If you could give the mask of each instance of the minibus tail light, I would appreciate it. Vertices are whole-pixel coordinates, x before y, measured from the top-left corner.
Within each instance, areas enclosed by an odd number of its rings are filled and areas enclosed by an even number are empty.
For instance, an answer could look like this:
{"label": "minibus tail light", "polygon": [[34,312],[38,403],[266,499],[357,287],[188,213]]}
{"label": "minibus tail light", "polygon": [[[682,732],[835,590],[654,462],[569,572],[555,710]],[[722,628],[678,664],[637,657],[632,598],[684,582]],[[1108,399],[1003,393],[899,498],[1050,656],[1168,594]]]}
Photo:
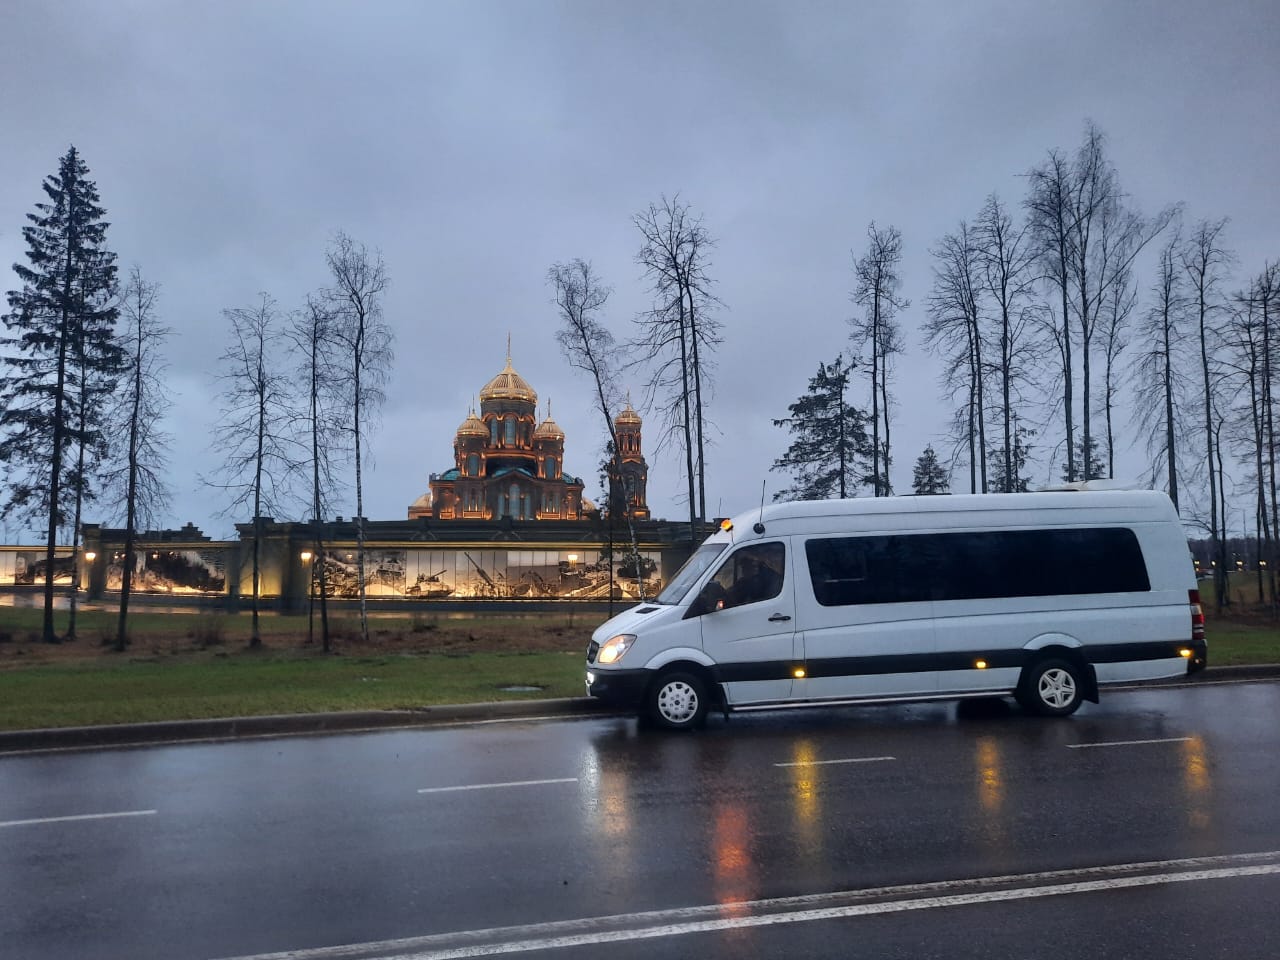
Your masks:
{"label": "minibus tail light", "polygon": [[1191,589],[1189,592],[1192,632],[1191,638],[1193,642],[1205,641],[1205,620],[1198,589]]}

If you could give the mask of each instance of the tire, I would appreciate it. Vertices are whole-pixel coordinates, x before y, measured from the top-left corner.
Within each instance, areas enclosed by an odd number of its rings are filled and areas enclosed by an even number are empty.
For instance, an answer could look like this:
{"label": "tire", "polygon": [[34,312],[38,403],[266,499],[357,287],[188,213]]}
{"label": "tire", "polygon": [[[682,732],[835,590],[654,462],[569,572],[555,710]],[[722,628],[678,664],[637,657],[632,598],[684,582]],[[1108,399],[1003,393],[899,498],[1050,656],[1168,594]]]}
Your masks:
{"label": "tire", "polygon": [[673,671],[659,676],[650,687],[646,696],[645,711],[647,718],[659,727],[674,730],[692,730],[704,724],[708,706],[708,698],[705,682],[695,674],[679,671]]}
{"label": "tire", "polygon": [[1064,659],[1053,658],[1038,661],[1024,669],[1017,695],[1018,701],[1027,711],[1044,716],[1064,717],[1072,714],[1078,709],[1083,699],[1083,685],[1081,670],[1076,664]]}

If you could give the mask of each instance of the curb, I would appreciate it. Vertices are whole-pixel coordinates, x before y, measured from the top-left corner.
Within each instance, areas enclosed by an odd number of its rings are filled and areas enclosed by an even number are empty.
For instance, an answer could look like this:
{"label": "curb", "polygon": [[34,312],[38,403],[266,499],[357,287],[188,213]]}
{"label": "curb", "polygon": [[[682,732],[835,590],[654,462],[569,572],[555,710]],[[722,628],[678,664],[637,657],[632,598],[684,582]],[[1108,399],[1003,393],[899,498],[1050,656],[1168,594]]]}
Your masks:
{"label": "curb", "polygon": [[589,716],[602,717],[623,715],[590,698],[505,701],[433,706],[407,710],[330,712],[326,713],[275,715],[39,729],[0,732],[0,755],[36,751],[88,749],[102,747],[147,745],[412,728],[492,721]]}
{"label": "curb", "polygon": [[[170,721],[146,723],[55,728],[0,732],[0,755],[29,752],[180,743],[413,728],[492,721],[511,721],[527,719],[626,716],[630,713],[611,708],[589,697],[536,700],[520,700],[432,706],[401,711],[358,711]],[[1280,677],[1280,664],[1211,667],[1189,679],[1175,678],[1141,686],[1249,680]]]}

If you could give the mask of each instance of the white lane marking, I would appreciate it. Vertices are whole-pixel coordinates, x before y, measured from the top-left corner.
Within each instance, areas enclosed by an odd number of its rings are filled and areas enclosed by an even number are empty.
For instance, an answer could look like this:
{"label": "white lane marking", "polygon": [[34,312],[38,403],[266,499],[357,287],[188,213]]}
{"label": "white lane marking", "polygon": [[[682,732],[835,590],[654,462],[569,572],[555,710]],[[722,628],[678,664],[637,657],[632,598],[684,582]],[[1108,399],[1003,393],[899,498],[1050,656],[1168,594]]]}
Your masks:
{"label": "white lane marking", "polygon": [[1130,746],[1152,744],[1186,742],[1192,741],[1193,737],[1177,737],[1172,738],[1102,742],[1098,742],[1071,744],[1065,745],[1070,749],[1080,749],[1100,747]]}
{"label": "white lane marking", "polygon": [[419,789],[417,793],[422,794],[512,787],[579,782],[577,778],[556,778],[552,779],[545,779],[508,782],[427,788]]}
{"label": "white lane marking", "polygon": [[155,815],[157,810],[145,810],[76,815],[18,820],[6,821],[0,821],[0,827],[6,827],[88,820]]}
{"label": "white lane marking", "polygon": [[[1169,876],[1191,878],[1189,872],[1211,872],[1220,867],[1250,870],[1261,861],[1280,859],[1280,850],[1228,855],[1153,861],[921,883],[707,905],[514,926],[491,928],[237,957],[222,960],[343,960],[360,957],[370,960],[415,960],[442,957],[447,954],[402,952],[435,948],[460,950],[465,942],[476,945],[469,949],[490,949],[513,942],[538,943],[533,949],[551,948],[553,936],[577,934],[582,943],[600,942],[600,935],[621,932],[615,928],[651,929],[643,924],[665,927],[684,925],[680,921],[721,920],[730,910],[736,915],[765,913],[790,919],[814,906],[830,911],[841,908],[822,905],[896,897],[901,902],[949,900],[947,896],[929,897],[925,895],[998,886],[1045,883],[1063,888],[1082,882],[1097,884],[1142,873],[1137,879],[1150,883],[1164,882]],[[1263,866],[1280,872],[1280,864],[1270,863]],[[498,938],[508,938],[500,943],[480,945]],[[1151,873],[1160,870],[1184,873]]]}
{"label": "white lane marking", "polygon": [[887,761],[893,761],[897,758],[890,756],[880,756],[878,757],[866,757],[811,761],[789,762],[774,763],[774,767],[794,767],[856,763],[863,763]]}
{"label": "white lane marking", "polygon": [[377,960],[454,960],[648,939],[665,938],[692,934],[884,914],[898,912],[1075,894],[1169,883],[1280,874],[1280,864],[1082,882],[1078,883],[866,904],[767,915],[720,919],[627,930],[465,947],[384,957]]}

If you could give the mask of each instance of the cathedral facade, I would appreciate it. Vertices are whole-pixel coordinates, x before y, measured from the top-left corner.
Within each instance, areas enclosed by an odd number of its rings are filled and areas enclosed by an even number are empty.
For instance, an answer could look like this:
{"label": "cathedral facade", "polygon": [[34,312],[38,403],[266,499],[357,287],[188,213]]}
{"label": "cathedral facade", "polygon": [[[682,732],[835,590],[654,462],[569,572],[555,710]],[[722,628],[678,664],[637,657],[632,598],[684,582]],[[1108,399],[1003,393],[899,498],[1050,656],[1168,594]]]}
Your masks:
{"label": "cathedral facade", "polygon": [[[504,369],[480,391],[480,411],[471,410],[455,434],[453,468],[430,476],[430,491],[409,507],[408,519],[427,518],[439,520],[578,520],[594,508],[584,497],[584,480],[564,471],[565,434],[550,415],[537,422],[537,393],[513,368],[509,355]],[[642,453],[641,419],[629,403],[613,422],[622,456],[622,484],[630,517],[641,520],[650,519],[646,500],[647,466]]]}

